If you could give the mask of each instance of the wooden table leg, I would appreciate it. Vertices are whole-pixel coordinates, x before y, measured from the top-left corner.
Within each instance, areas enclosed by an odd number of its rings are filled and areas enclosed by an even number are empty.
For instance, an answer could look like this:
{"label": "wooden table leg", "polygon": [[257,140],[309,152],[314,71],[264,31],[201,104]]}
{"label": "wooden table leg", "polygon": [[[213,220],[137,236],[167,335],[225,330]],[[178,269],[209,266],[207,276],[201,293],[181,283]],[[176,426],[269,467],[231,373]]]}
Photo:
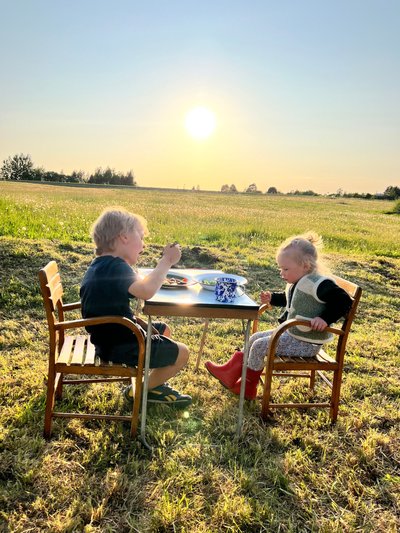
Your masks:
{"label": "wooden table leg", "polygon": [[207,318],[204,323],[204,326],[199,349],[196,362],[195,371],[197,371],[199,367],[204,346],[207,333],[209,324],[209,320]]}
{"label": "wooden table leg", "polygon": [[150,450],[153,448],[147,443],[145,433],[146,428],[147,406],[148,389],[149,375],[149,367],[150,361],[151,347],[152,325],[151,316],[148,316],[147,334],[145,356],[144,377],[142,391],[142,402],[141,421],[140,440],[145,447]]}

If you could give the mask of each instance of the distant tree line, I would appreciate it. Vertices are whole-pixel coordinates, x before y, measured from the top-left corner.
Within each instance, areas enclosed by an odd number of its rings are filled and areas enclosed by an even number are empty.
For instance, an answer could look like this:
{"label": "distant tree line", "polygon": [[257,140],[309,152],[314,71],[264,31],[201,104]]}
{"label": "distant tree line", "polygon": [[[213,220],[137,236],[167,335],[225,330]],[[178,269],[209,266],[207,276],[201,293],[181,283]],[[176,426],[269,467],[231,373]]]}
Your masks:
{"label": "distant tree line", "polygon": [[[0,179],[6,180],[23,181],[39,181],[65,183],[79,183],[136,186],[137,184],[133,173],[130,169],[126,174],[114,170],[109,167],[105,169],[97,168],[93,174],[87,174],[81,170],[75,170],[68,174],[52,171],[47,171],[43,168],[39,167],[35,167],[30,154],[25,155],[21,153],[8,158],[4,160],[0,169]],[[340,189],[327,196],[350,198],[377,199],[396,200],[400,199],[400,187],[394,186],[388,186],[383,193],[376,194],[366,193],[347,193]],[[293,190],[286,193],[287,195],[304,196],[321,196],[312,190]],[[237,187],[233,184],[224,184],[221,188],[221,193],[239,193]],[[242,191],[248,194],[262,194],[255,183],[252,183]],[[275,187],[271,186],[266,190],[265,194],[284,194]],[[193,191],[201,191],[198,185],[192,188]]]}
{"label": "distant tree line", "polygon": [[0,170],[0,176],[3,180],[26,181],[40,181],[64,183],[80,183],[99,184],[120,185],[137,186],[133,172],[129,171],[125,174],[117,172],[109,167],[105,169],[97,168],[94,173],[89,175],[80,170],[75,170],[70,174],[66,174],[53,171],[47,171],[40,167],[35,167],[30,154],[16,154],[5,159]]}
{"label": "distant tree line", "polygon": [[[347,193],[340,189],[339,189],[334,193],[327,195],[333,197],[356,198],[371,199],[378,199],[393,200],[400,199],[400,187],[394,186],[388,186],[383,193],[376,194],[366,193]],[[325,195],[321,195],[311,190],[291,190],[285,195],[304,196],[327,196]],[[249,194],[262,194],[262,191],[258,190],[256,183],[252,183],[244,189],[243,192]],[[221,193],[237,193],[238,191],[235,185],[224,184],[221,188]],[[285,194],[281,192],[275,187],[269,187],[265,193],[266,194]]]}

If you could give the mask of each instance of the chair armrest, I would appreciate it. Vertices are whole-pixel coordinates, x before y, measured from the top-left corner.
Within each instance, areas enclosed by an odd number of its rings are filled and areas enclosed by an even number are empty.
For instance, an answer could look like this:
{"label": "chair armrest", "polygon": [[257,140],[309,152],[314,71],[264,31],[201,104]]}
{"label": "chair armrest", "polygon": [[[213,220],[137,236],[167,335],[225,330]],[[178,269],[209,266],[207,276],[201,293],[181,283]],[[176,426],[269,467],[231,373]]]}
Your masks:
{"label": "chair armrest", "polygon": [[271,304],[267,304],[269,303],[260,305],[258,312],[258,317],[259,317],[265,312],[272,309],[272,308]]}
{"label": "chair armrest", "polygon": [[[270,338],[272,340],[276,337],[280,337],[284,331],[290,328],[298,325],[311,327],[311,323],[310,320],[289,319],[284,322],[277,327],[274,331]],[[329,332],[340,336],[344,335],[344,331],[340,329],[331,327],[326,327],[323,331]]]}
{"label": "chair armrest", "polygon": [[144,345],[144,337],[139,327],[131,320],[125,317],[119,316],[115,316],[109,315],[111,316],[94,317],[96,318],[79,319],[59,322],[54,326],[56,330],[64,331],[70,329],[113,323],[122,325],[128,328],[134,333],[138,340],[139,346]]}
{"label": "chair armrest", "polygon": [[79,301],[71,303],[63,304],[62,308],[65,312],[66,311],[77,309],[80,309],[81,307],[81,302]]}
{"label": "chair armrest", "polygon": [[[270,338],[269,343],[268,355],[273,354],[275,351],[278,340],[281,335],[288,329],[294,326],[300,325],[305,326],[311,326],[311,321],[307,320],[289,319],[281,324],[275,329]],[[329,332],[335,334],[339,336],[342,336],[346,333],[342,330],[337,328],[330,327],[326,327],[324,331]]]}
{"label": "chair armrest", "polygon": [[253,321],[253,325],[252,332],[253,333],[257,332],[259,319],[262,314],[268,310],[272,309],[272,306],[269,304],[261,304],[258,310],[258,315],[257,319]]}

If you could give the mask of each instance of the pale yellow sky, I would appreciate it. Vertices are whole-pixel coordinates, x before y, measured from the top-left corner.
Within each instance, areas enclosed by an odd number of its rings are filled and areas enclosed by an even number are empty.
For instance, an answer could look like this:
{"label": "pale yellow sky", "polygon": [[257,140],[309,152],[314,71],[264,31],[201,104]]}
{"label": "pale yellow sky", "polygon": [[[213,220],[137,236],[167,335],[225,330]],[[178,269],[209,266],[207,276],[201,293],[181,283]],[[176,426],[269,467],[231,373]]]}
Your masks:
{"label": "pale yellow sky", "polygon": [[[235,184],[240,191],[254,181],[262,192],[272,185],[283,191],[311,189],[319,193],[334,192],[339,188],[349,192],[380,192],[390,185],[398,185],[400,170],[400,108],[397,101],[400,90],[400,60],[399,3],[353,2],[342,0],[329,4],[313,0],[307,3],[256,1],[250,9],[247,3],[225,1],[183,6],[178,0],[155,6],[123,0],[117,6],[89,1],[73,5],[42,0],[39,4],[24,1],[6,4],[3,14],[7,23],[1,33],[0,161],[17,153],[29,153],[35,164],[49,170],[69,172],[80,169],[88,173],[108,166],[122,172],[132,170],[139,185],[219,190],[224,183]],[[184,124],[186,112],[200,104],[215,112],[216,129],[209,138],[197,141],[188,134]]]}

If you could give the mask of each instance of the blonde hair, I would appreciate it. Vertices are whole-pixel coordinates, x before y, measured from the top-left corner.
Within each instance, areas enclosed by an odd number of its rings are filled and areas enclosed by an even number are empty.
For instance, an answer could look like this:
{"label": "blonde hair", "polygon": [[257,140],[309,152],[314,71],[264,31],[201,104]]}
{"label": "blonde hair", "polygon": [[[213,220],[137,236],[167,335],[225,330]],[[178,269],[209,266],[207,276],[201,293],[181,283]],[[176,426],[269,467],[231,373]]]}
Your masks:
{"label": "blonde hair", "polygon": [[296,262],[300,264],[309,264],[309,272],[328,272],[329,270],[322,262],[319,256],[318,252],[322,247],[323,242],[322,237],[315,232],[309,231],[301,235],[290,237],[281,244],[276,253],[276,258],[284,253],[290,253]]}
{"label": "blonde hair", "polygon": [[116,239],[122,234],[126,234],[136,229],[143,229],[145,235],[148,234],[147,226],[147,222],[142,216],[128,212],[126,209],[119,207],[113,207],[104,210],[91,227],[90,232],[92,239],[96,246],[96,255],[101,255],[104,253],[114,251]]}

